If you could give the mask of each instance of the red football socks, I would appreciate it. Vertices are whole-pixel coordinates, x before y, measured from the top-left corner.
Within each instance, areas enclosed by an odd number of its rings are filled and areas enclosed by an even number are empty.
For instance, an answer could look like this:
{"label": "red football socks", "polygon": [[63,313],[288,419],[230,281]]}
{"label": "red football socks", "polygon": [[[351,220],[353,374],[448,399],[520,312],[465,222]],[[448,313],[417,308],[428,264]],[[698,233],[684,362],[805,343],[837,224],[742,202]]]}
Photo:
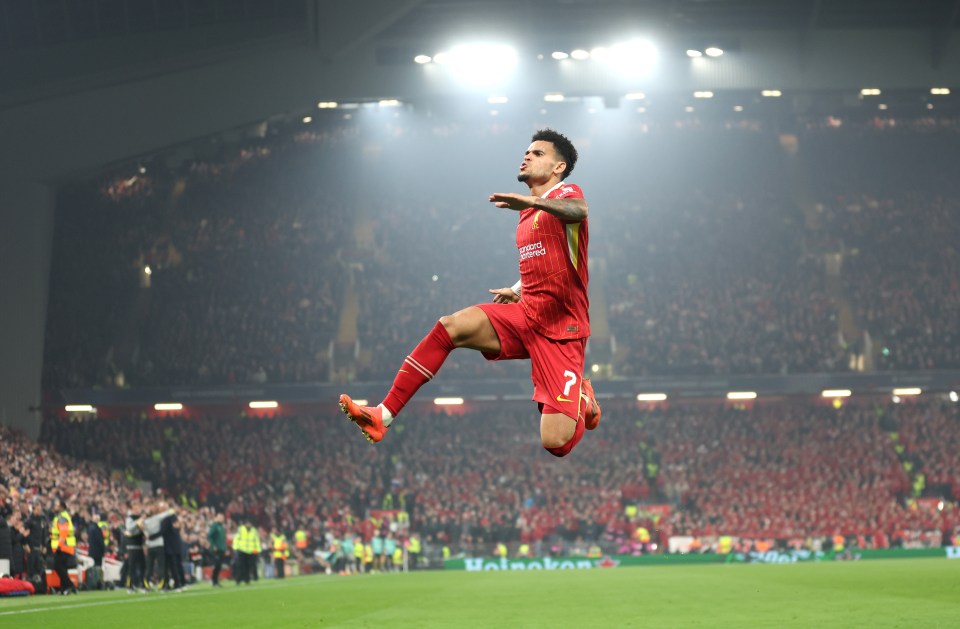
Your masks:
{"label": "red football socks", "polygon": [[395,418],[423,384],[432,379],[439,370],[449,354],[455,347],[452,340],[444,327],[438,321],[433,328],[405,359],[396,376],[390,390],[382,403]]}

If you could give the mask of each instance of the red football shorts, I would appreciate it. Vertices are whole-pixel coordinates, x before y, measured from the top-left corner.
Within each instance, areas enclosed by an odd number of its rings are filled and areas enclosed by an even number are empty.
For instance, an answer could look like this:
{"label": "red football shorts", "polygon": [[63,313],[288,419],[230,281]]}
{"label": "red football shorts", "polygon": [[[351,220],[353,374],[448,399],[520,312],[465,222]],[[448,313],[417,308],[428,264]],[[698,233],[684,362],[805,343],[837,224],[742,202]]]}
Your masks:
{"label": "red football shorts", "polygon": [[531,359],[531,377],[534,387],[533,400],[543,405],[547,412],[558,412],[582,422],[586,406],[581,403],[581,383],[587,339],[553,340],[542,335],[532,328],[521,306],[517,303],[505,304],[485,303],[476,305],[482,309],[491,322],[500,340],[501,350],[499,354],[482,353],[488,361],[505,360]]}

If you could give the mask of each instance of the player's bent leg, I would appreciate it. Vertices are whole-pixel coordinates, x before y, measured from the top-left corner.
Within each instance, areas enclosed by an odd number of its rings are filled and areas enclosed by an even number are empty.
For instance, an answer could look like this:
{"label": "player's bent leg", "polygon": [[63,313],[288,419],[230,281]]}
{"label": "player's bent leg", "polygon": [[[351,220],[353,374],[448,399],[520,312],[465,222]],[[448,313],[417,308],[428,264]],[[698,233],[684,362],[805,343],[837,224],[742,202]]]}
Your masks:
{"label": "player's bent leg", "polygon": [[584,431],[584,422],[560,413],[545,412],[541,417],[541,443],[546,450],[555,456],[562,457],[570,453],[582,438]]}
{"label": "player's bent leg", "polygon": [[449,335],[455,347],[462,347],[472,349],[486,353],[496,354],[501,351],[500,339],[492,323],[483,310],[476,306],[470,306],[451,315],[441,317],[439,321]]}

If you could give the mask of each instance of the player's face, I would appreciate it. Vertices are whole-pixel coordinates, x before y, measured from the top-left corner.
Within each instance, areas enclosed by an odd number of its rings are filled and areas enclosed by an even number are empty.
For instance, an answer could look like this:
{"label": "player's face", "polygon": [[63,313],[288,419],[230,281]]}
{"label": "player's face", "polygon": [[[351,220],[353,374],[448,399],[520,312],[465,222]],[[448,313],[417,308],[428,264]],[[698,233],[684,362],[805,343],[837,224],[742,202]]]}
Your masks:
{"label": "player's face", "polygon": [[546,182],[555,174],[558,176],[564,171],[563,164],[552,143],[540,140],[532,143],[526,151],[517,177],[518,181],[536,184]]}

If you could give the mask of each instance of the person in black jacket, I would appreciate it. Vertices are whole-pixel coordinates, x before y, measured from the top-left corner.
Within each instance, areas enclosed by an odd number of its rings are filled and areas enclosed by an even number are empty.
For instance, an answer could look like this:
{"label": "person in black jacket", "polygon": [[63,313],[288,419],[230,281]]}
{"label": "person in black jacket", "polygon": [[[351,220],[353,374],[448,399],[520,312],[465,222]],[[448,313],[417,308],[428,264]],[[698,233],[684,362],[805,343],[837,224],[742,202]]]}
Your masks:
{"label": "person in black jacket", "polygon": [[161,523],[161,533],[163,537],[163,545],[166,556],[165,564],[167,577],[165,580],[168,586],[176,590],[182,589],[184,585],[183,558],[183,542],[180,532],[180,525],[175,508],[171,509]]}
{"label": "person in black jacket", "polygon": [[124,548],[126,553],[124,563],[125,573],[122,578],[122,583],[127,587],[129,591],[142,590],[144,584],[146,563],[143,547],[145,542],[145,534],[138,521],[142,518],[140,504],[131,502],[127,504],[127,514],[123,529]]}
{"label": "person in black jacket", "polygon": [[50,533],[49,528],[50,518],[43,513],[43,508],[38,500],[32,504],[32,512],[24,524],[25,541],[28,548],[27,569],[28,579],[34,586],[37,593],[46,593],[46,558]]}

